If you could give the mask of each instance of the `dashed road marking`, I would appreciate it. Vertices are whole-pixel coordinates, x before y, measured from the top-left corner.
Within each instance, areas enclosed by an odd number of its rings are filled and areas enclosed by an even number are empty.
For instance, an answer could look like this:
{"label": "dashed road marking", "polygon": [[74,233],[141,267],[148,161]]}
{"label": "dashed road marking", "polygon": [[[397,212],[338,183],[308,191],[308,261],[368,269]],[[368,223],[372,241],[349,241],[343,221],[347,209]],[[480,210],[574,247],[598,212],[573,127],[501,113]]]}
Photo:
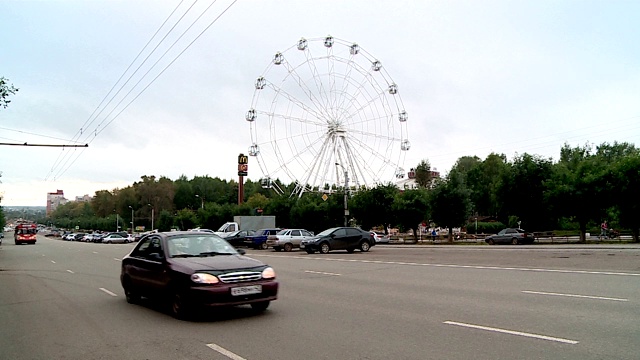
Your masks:
{"label": "dashed road marking", "polygon": [[206,346],[219,353],[233,360],[246,360],[246,359],[234,353],[215,344],[206,344]]}
{"label": "dashed road marking", "polygon": [[100,288],[98,289],[114,297],[117,297],[118,295],[104,288]]}
{"label": "dashed road marking", "polygon": [[65,270],[68,272],[72,274],[73,274],[75,273],[71,270]]}
{"label": "dashed road marking", "polygon": [[341,274],[325,272],[321,272],[315,271],[305,270],[305,273],[319,274],[323,275],[340,276],[341,276]]}
{"label": "dashed road marking", "polygon": [[55,264],[56,262],[52,260],[51,259],[51,263]]}
{"label": "dashed road marking", "polygon": [[444,324],[459,326],[469,328],[502,333],[544,340],[557,342],[574,345],[579,343],[578,341],[560,338],[543,335],[529,333],[517,331],[503,329],[483,326],[471,324],[449,321],[445,321]]}
{"label": "dashed road marking", "polygon": [[572,294],[555,293],[545,292],[530,291],[524,290],[526,291],[522,291],[522,293],[542,295],[557,296],[568,297],[581,298],[592,299],[603,300],[620,301],[625,302],[629,301],[628,299],[607,297],[582,295]]}

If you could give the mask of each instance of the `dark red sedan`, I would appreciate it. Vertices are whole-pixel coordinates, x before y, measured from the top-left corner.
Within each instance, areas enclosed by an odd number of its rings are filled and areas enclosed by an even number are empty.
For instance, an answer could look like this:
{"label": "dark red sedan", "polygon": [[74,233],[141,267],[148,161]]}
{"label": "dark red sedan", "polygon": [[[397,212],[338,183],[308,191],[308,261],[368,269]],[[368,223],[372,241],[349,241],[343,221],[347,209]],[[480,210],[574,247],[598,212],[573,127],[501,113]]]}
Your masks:
{"label": "dark red sedan", "polygon": [[277,299],[278,284],[274,270],[260,261],[244,256],[244,250],[238,250],[217,235],[203,232],[168,232],[150,234],[142,238],[135,248],[122,260],[121,281],[128,303],[137,303],[141,297],[159,298],[170,300],[172,314],[178,318],[188,318],[194,316],[199,308],[249,304],[253,309],[259,312],[266,310],[270,302]]}

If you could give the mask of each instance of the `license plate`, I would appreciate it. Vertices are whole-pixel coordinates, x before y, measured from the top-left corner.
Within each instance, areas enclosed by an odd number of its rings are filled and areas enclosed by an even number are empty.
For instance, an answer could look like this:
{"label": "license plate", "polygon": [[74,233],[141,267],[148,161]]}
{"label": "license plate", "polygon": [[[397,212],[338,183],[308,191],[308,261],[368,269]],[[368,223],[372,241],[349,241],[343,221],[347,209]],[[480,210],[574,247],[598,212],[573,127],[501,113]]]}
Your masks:
{"label": "license plate", "polygon": [[262,292],[262,286],[260,285],[252,285],[254,286],[249,286],[237,287],[231,288],[231,295],[234,296],[240,296],[244,295],[257,294]]}

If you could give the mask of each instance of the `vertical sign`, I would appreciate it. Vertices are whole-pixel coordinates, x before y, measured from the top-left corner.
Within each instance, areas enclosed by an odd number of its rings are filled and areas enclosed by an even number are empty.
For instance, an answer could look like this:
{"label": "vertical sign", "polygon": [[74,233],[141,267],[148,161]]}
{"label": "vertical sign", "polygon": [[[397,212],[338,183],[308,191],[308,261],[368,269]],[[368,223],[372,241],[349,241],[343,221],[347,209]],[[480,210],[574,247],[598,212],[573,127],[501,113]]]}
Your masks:
{"label": "vertical sign", "polygon": [[238,176],[247,176],[248,170],[248,156],[247,156],[243,154],[239,154],[238,159]]}

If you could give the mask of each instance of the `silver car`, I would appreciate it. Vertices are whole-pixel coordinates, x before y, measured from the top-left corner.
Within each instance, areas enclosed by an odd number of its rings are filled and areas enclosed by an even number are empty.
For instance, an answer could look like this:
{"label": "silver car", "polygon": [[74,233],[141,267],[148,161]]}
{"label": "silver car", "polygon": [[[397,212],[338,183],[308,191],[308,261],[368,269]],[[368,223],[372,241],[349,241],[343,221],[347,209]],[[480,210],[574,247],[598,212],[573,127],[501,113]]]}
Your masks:
{"label": "silver car", "polygon": [[128,243],[132,241],[127,237],[122,236],[122,235],[114,233],[112,233],[102,238],[102,243],[108,243],[106,244],[117,243]]}
{"label": "silver car", "polygon": [[277,234],[268,236],[266,243],[268,247],[273,247],[275,251],[279,251],[283,250],[288,252],[295,248],[299,248],[302,240],[311,238],[315,235],[313,233],[304,229],[286,229],[278,232]]}

